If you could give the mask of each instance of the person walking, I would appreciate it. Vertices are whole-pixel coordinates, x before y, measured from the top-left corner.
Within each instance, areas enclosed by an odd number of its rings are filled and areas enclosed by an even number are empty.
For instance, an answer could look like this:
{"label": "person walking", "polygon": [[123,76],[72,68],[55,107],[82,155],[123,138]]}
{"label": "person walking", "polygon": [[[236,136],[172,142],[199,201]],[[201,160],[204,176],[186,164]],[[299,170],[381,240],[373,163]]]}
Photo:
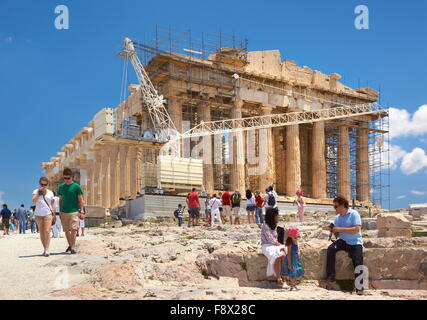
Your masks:
{"label": "person walking", "polygon": [[215,217],[217,218],[219,226],[220,225],[222,225],[222,221],[221,219],[219,207],[221,206],[221,200],[217,198],[217,194],[213,194],[212,198],[209,202],[209,206],[211,213],[211,227],[214,227],[215,225]]}
{"label": "person walking", "polygon": [[[241,195],[239,191],[237,190],[232,194],[231,199],[232,207],[232,211],[235,217],[235,224],[239,224],[240,226],[240,209]],[[231,221],[231,217],[230,215],[230,219]]]}
{"label": "person walking", "polygon": [[263,208],[264,198],[261,196],[259,191],[258,190],[255,194],[256,207],[255,208],[255,214],[256,224],[260,225],[264,223],[263,210]]}
{"label": "person walking", "polygon": [[37,229],[36,228],[36,219],[35,212],[36,206],[31,206],[29,212],[29,217],[31,233],[36,233]]}
{"label": "person walking", "polygon": [[27,212],[24,207],[24,204],[20,204],[22,205],[17,209],[16,213],[16,217],[19,223],[19,234],[25,234],[26,228]]}
{"label": "person walking", "polygon": [[275,192],[272,186],[269,186],[266,190],[266,194],[264,198],[264,206],[266,210],[269,208],[278,208],[277,201],[278,194]]}
{"label": "person walking", "polygon": [[196,188],[192,188],[192,192],[188,194],[187,199],[187,204],[189,208],[190,218],[188,224],[189,228],[191,226],[190,224],[192,220],[193,226],[199,225],[198,224],[200,213],[199,195],[196,191]]}
{"label": "person walking", "polygon": [[12,215],[12,213],[8,208],[7,204],[3,204],[3,208],[0,214],[2,218],[2,222],[4,233],[4,235],[9,235],[10,224],[10,220]]}
{"label": "person walking", "polygon": [[64,183],[60,185],[58,190],[60,210],[60,217],[63,228],[68,244],[68,246],[65,252],[70,252],[70,254],[76,254],[75,248],[76,242],[77,231],[79,227],[78,224],[78,219],[84,218],[83,207],[84,209],[83,193],[79,184],[73,181],[71,168],[64,168],[63,173]]}
{"label": "person walking", "polygon": [[222,205],[222,210],[221,215],[223,220],[224,218],[225,217],[230,217],[230,223],[232,226],[233,222],[233,221],[231,213],[231,195],[229,192],[228,188],[226,188],[224,193],[222,194],[220,194],[220,198]]}
{"label": "person walking", "polygon": [[304,218],[304,211],[305,203],[303,198],[303,194],[302,190],[298,189],[297,191],[296,189],[296,196],[294,201],[294,205],[297,205],[297,211],[299,222],[303,222]]}
{"label": "person walking", "polygon": [[246,207],[248,218],[248,224],[255,223],[254,215],[256,202],[255,198],[250,189],[246,190],[246,195],[247,203]]}
{"label": "person walking", "polygon": [[55,211],[56,221],[52,228],[53,234],[52,236],[55,238],[62,237],[62,225],[60,215],[59,197],[58,197],[56,191],[53,191],[54,195],[55,207],[56,210]]}
{"label": "person walking", "polygon": [[211,215],[209,203],[211,198],[212,198],[210,194],[208,194],[204,202],[205,202],[205,227],[209,227],[210,225]]}
{"label": "person walking", "polygon": [[40,235],[40,239],[42,243],[44,249],[43,256],[47,257],[51,254],[49,252],[51,228],[55,218],[54,214],[55,210],[55,206],[54,195],[52,191],[47,188],[49,182],[46,177],[39,178],[39,183],[40,187],[34,190],[32,194],[32,201],[36,206],[35,212],[36,220],[38,227]]}

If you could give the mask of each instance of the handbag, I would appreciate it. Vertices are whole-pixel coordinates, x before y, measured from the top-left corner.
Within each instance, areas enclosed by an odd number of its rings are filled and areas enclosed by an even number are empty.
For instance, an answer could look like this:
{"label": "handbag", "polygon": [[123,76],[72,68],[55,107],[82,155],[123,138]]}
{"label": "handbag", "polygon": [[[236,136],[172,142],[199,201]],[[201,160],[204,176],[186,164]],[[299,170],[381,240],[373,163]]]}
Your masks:
{"label": "handbag", "polygon": [[50,211],[52,215],[52,221],[51,225],[53,226],[56,222],[56,216],[53,212],[44,195],[42,195],[44,200]]}

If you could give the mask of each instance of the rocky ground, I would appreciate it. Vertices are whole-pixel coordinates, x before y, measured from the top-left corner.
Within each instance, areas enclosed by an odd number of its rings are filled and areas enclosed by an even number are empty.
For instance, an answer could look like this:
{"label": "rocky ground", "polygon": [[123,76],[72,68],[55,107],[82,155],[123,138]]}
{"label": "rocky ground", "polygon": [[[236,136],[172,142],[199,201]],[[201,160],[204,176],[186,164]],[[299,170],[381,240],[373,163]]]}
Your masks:
{"label": "rocky ground", "polygon": [[[318,281],[302,281],[299,291],[290,291],[276,288],[274,282],[246,280],[247,268],[244,261],[233,261],[231,257],[258,252],[260,247],[260,229],[257,225],[225,226],[210,230],[200,226],[192,228],[145,222],[142,226],[131,224],[121,227],[111,228],[91,228],[87,230],[87,235],[78,239],[78,255],[63,254],[66,244],[65,239],[53,239],[50,258],[41,257],[41,247],[36,234],[7,236],[0,239],[1,270],[11,270],[0,275],[0,298],[19,299],[215,299],[344,299],[427,299],[427,290],[368,290],[363,297],[351,293],[334,290],[327,290],[319,286]],[[322,231],[316,223],[307,223],[301,227],[303,238],[300,244],[301,248],[324,248],[328,246],[327,232]],[[380,245],[388,246],[386,242]]]}

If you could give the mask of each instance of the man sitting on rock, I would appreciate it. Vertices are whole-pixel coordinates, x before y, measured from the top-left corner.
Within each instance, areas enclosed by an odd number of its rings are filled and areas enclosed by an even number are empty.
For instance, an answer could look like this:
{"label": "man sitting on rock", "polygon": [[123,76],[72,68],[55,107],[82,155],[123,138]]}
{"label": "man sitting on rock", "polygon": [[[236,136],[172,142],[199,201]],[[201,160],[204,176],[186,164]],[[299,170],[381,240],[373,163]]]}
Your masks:
{"label": "man sitting on rock", "polygon": [[[327,252],[327,265],[326,267],[327,279],[331,281],[335,281],[335,260],[336,252],[343,250],[349,253],[349,255],[352,260],[354,268],[360,265],[363,265],[363,242],[361,232],[361,219],[359,213],[353,209],[349,209],[349,204],[348,200],[342,197],[336,197],[333,202],[337,215],[334,221],[334,226],[330,232],[339,233],[339,239],[329,246]],[[356,289],[356,293],[360,295],[363,294],[363,288],[359,289]],[[360,273],[355,273],[355,279],[364,271],[360,271]]]}

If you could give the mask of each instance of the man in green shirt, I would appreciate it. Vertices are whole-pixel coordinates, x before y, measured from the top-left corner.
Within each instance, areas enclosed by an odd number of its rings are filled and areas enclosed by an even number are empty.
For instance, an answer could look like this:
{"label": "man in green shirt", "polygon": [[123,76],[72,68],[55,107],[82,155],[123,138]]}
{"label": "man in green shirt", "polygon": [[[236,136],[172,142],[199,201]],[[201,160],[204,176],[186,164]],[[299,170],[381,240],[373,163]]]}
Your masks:
{"label": "man in green shirt", "polygon": [[60,217],[64,232],[68,242],[68,247],[66,251],[72,254],[76,254],[75,248],[76,238],[78,227],[78,222],[79,216],[82,220],[84,218],[83,207],[84,207],[82,190],[79,184],[73,181],[71,169],[65,168],[63,172],[64,183],[59,186],[58,193],[59,197]]}

